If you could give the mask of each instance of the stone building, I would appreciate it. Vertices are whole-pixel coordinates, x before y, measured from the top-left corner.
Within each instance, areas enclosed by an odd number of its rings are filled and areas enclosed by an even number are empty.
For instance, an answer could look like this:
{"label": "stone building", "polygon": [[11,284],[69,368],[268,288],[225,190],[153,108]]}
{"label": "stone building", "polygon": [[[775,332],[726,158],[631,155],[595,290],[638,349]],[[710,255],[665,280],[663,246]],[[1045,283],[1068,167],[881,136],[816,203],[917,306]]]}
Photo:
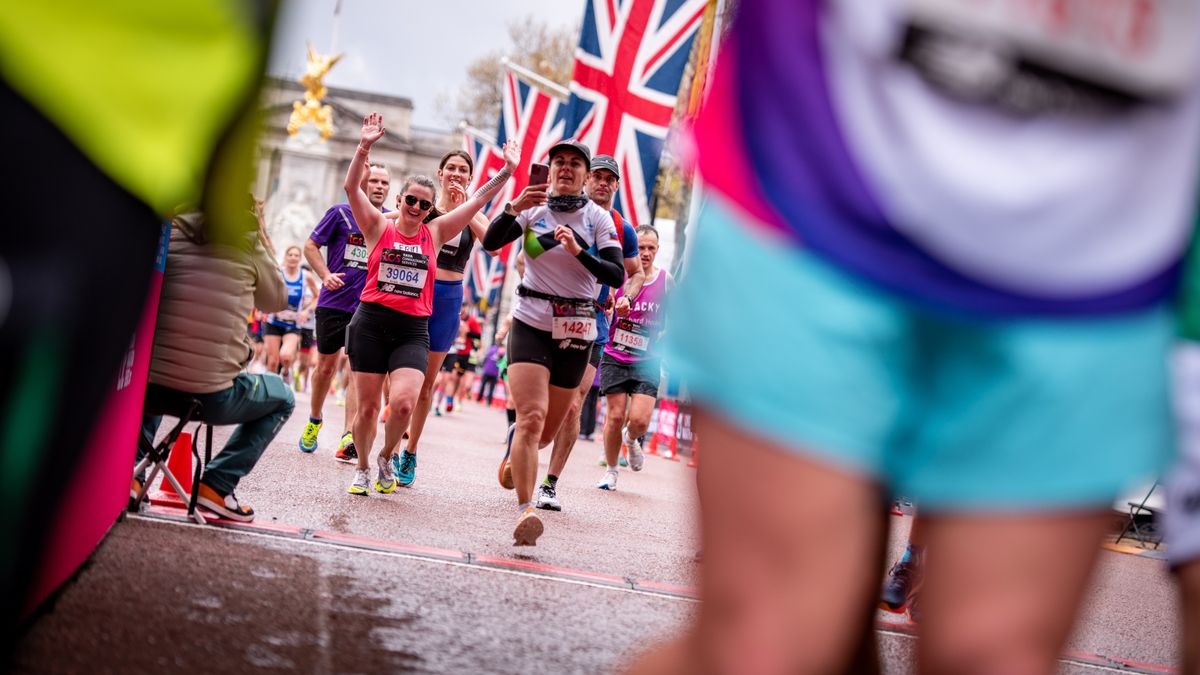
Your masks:
{"label": "stone building", "polygon": [[288,136],[287,126],[293,102],[303,98],[304,89],[298,82],[269,77],[262,94],[265,122],[256,157],[257,171],[253,194],[266,199],[266,217],[270,234],[281,254],[286,246],[303,242],[329,206],[346,200],[342,186],[348,166],[357,146],[362,119],[374,110],[382,114],[387,133],[372,149],[372,161],[383,163],[389,168],[394,186],[386,204],[391,208],[404,176],[417,173],[433,176],[440,158],[447,151],[461,146],[461,136],[456,132],[415,127],[411,124],[413,104],[408,98],[330,87],[324,102],[333,109],[334,135],[323,142],[313,124],[305,125],[296,136]]}

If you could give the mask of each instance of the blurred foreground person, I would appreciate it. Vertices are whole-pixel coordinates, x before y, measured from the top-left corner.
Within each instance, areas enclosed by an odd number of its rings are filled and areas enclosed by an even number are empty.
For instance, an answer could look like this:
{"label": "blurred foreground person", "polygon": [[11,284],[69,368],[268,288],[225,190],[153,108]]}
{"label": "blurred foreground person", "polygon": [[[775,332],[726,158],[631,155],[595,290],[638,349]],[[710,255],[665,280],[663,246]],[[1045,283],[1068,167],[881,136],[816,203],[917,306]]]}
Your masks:
{"label": "blurred foreground person", "polygon": [[[1069,632],[1107,526],[1109,506],[1125,486],[1156,474],[1169,459],[1171,442],[1165,356],[1174,328],[1169,305],[1193,225],[1200,137],[1196,4],[1126,3],[1146,16],[1125,17],[1082,2],[1055,16],[1037,14],[1043,3],[1001,3],[744,0],[723,48],[707,107],[695,130],[706,191],[687,273],[672,299],[664,359],[688,382],[697,404],[696,429],[705,441],[705,466],[699,475],[704,557],[701,613],[686,640],[642,665],[655,672],[792,673],[870,672],[877,667],[871,631],[886,538],[887,494],[904,494],[919,504],[928,557],[921,594],[920,670],[927,673],[1051,673]],[[768,379],[731,356],[762,334],[785,336],[795,358],[779,362]],[[780,297],[795,305],[779,312]]]}
{"label": "blurred foreground person", "polygon": [[[188,214],[174,219],[151,361],[146,400],[172,402],[195,398],[203,407],[196,419],[215,425],[239,425],[220,452],[206,465],[198,487],[197,504],[222,517],[247,523],[255,518],[253,509],[239,502],[234,492],[238,483],[252,468],[294,410],[294,397],[287,383],[275,373],[253,374],[242,372],[254,353],[243,326],[244,318],[254,306],[268,312],[280,312],[293,303],[287,282],[261,235],[248,234],[238,246],[213,245],[206,240],[200,214]],[[152,445],[162,417],[145,415],[142,426],[143,444],[139,444],[138,461],[146,455],[146,447]],[[130,492],[140,494],[144,476],[135,476]]]}
{"label": "blurred foreground person", "polygon": [[[66,0],[57,3],[0,3],[0,144],[21,169],[6,172],[2,190],[11,213],[0,231],[0,421],[7,441],[0,446],[5,485],[0,532],[0,595],[6,622],[21,611],[61,501],[49,498],[38,486],[70,484],[115,379],[144,306],[163,217],[181,203],[199,204],[231,228],[252,231],[255,223],[245,208],[246,187],[251,183],[256,95],[265,63],[275,3],[210,0],[151,3],[129,0],[100,3]],[[86,209],[86,217],[47,218],[46,208],[66,201]],[[16,631],[5,631],[1,653],[5,653]]]}

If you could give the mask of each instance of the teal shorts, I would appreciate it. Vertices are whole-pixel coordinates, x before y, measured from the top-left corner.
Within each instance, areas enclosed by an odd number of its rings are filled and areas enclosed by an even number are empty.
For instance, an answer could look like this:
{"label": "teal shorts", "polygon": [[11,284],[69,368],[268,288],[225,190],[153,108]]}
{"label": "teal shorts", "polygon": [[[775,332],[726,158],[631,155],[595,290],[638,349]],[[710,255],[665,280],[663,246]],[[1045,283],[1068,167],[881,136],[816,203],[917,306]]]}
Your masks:
{"label": "teal shorts", "polygon": [[[1125,487],[1158,473],[1171,458],[1173,443],[1168,400],[1167,353],[1174,326],[1166,306],[1112,317],[984,320],[936,312],[854,277],[762,228],[712,194],[700,214],[686,273],[668,301],[668,329],[663,348],[666,368],[686,381],[694,400],[750,433],[777,442],[801,454],[878,482],[893,494],[913,498],[922,509],[1008,511],[1107,507]],[[763,353],[773,355],[764,369]]]}

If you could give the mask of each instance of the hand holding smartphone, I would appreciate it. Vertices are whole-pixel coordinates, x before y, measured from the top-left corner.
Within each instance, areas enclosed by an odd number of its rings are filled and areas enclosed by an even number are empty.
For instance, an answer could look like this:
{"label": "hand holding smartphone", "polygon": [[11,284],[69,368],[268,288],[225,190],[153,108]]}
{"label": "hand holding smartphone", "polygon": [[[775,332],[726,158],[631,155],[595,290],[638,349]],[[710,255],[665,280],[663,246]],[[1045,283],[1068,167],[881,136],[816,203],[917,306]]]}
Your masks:
{"label": "hand holding smartphone", "polygon": [[531,165],[530,174],[530,185],[538,185],[547,184],[549,179],[549,166],[545,164],[535,163]]}

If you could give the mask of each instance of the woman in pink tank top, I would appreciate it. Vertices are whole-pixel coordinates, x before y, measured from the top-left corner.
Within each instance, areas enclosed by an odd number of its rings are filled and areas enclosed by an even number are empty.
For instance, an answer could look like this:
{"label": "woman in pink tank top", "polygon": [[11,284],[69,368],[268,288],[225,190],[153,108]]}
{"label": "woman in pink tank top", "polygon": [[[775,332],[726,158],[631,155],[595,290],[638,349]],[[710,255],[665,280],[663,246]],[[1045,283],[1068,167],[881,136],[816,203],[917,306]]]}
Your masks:
{"label": "woman in pink tank top", "polygon": [[507,181],[521,154],[515,141],[504,145],[506,168],[458,208],[427,223],[423,222],[437,200],[437,186],[426,176],[411,176],[404,181],[399,200],[399,215],[393,222],[369,201],[362,184],[368,173],[370,147],[385,134],[382,116],[374,112],[363,120],[360,143],[344,183],[352,213],[362,232],[369,252],[367,276],[360,304],[349,325],[346,344],[358,396],[358,415],[353,424],[353,437],[358,450],[357,472],[348,492],[365,496],[370,490],[369,459],[377,427],[376,422],[385,381],[388,387],[390,412],[385,428],[385,443],[377,459],[378,472],[374,485],[377,492],[390,493],[398,486],[391,458],[412,415],[427,367],[429,346],[428,321],[432,308],[437,252],[445,242],[458,236],[471,219]]}

